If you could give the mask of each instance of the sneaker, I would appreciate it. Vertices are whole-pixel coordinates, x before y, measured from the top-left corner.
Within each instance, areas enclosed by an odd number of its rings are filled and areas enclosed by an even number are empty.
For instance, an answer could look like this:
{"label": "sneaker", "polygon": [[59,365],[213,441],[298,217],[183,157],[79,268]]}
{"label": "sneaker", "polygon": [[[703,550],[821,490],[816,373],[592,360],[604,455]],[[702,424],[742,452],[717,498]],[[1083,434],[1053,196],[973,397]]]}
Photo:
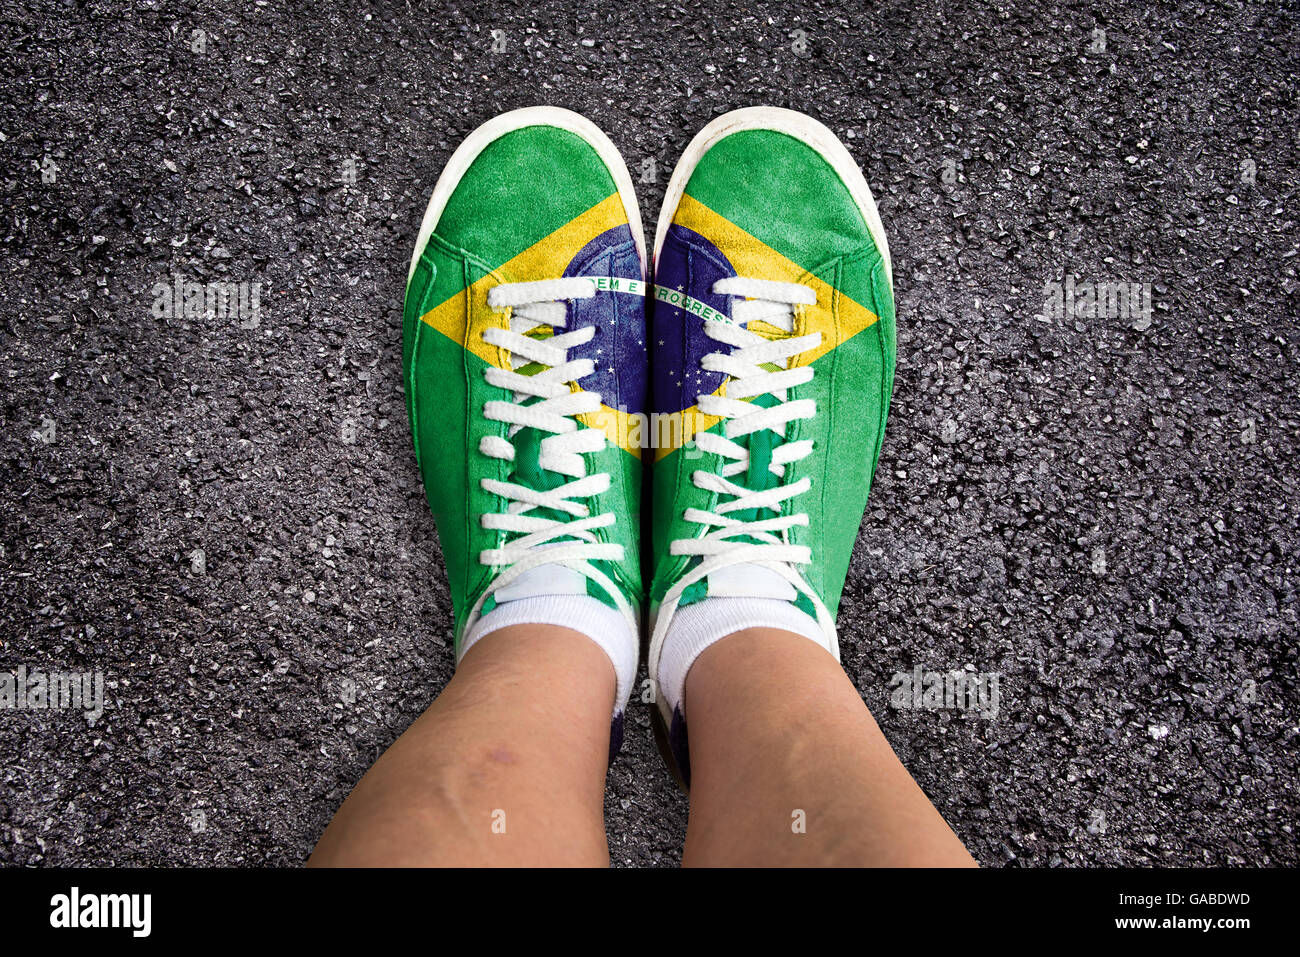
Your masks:
{"label": "sneaker", "polygon": [[453,606],[457,662],[475,641],[501,626],[528,622],[563,625],[588,634],[608,652],[619,679],[615,705],[615,748],[637,661],[642,589],[639,548],[641,461],[627,420],[643,413],[646,389],[644,240],[631,178],[615,146],[590,121],[567,110],[542,106],[502,114],[474,131],[456,150],[436,186],[419,231],[406,288],[403,325],[405,385],[415,450],[447,570]]}
{"label": "sneaker", "polygon": [[749,626],[781,627],[805,635],[839,658],[835,617],[882,442],[895,367],[895,319],[889,251],[872,194],[850,153],[825,126],[798,112],[763,107],[733,111],[709,123],[691,142],[671,177],[655,236],[652,336],[652,398],[657,430],[654,435],[650,673],[655,684],[661,735],[685,783],[689,781],[684,696],[686,673],[704,646]]}

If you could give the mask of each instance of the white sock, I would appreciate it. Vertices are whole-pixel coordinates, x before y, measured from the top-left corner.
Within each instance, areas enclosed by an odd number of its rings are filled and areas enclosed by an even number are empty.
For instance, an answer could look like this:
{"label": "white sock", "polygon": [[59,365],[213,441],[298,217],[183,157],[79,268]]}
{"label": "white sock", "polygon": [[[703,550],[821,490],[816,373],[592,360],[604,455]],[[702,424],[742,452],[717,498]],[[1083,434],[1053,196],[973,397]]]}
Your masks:
{"label": "white sock", "polygon": [[624,711],[635,679],[639,649],[639,637],[629,626],[623,614],[595,598],[585,594],[562,593],[558,594],[525,595],[496,605],[489,613],[481,617],[465,634],[460,646],[458,661],[478,641],[495,631],[512,625],[535,624],[562,626],[586,635],[605,651],[615,669],[617,682],[613,711],[615,715]]}
{"label": "white sock", "polygon": [[686,679],[691,667],[702,652],[720,639],[742,630],[758,627],[781,629],[806,637],[822,647],[826,647],[826,636],[816,620],[788,600],[761,597],[709,597],[675,610],[661,649],[656,680],[657,693],[666,697],[670,710],[679,710],[685,718],[684,696]]}

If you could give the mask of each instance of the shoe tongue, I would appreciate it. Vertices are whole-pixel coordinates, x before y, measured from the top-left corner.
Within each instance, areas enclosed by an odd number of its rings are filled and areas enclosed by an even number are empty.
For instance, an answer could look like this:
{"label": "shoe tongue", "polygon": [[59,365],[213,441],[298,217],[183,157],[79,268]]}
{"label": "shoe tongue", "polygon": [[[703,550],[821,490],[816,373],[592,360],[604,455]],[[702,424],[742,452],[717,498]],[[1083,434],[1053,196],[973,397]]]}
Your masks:
{"label": "shoe tongue", "polygon": [[[533,427],[521,427],[510,440],[516,451],[511,476],[517,483],[539,491],[548,491],[572,481],[569,477],[556,472],[543,469],[540,463],[542,441],[552,434]],[[549,326],[539,326],[527,334],[532,338],[543,340],[550,338],[553,331]],[[546,367],[536,363],[530,363],[514,370],[522,375],[535,375]],[[535,405],[543,401],[540,397],[533,396],[520,403],[525,406]]]}
{"label": "shoe tongue", "polygon": [[[707,597],[770,598],[794,602],[798,597],[798,592],[790,582],[778,573],[761,565],[744,563],[724,567],[707,576]],[[772,431],[764,429],[749,434],[738,442],[749,451],[749,466],[744,475],[735,477],[733,481],[754,491],[764,491],[777,485],[781,480],[770,468],[774,449],[780,440]],[[770,509],[749,509],[729,514],[742,521],[754,521],[773,517],[776,513]],[[754,404],[766,408],[776,404],[777,400],[768,394],[754,398]],[[758,539],[746,537],[736,540],[757,543]]]}
{"label": "shoe tongue", "polygon": [[[769,429],[762,429],[736,440],[749,452],[749,463],[745,474],[732,477],[733,482],[755,492],[765,491],[776,486],[781,480],[770,468],[774,450],[780,439]],[[776,513],[769,509],[747,509],[730,513],[731,517],[747,522],[774,517]],[[777,400],[768,394],[753,399],[755,405],[766,408],[776,404]]]}
{"label": "shoe tongue", "polygon": [[540,464],[541,442],[551,434],[532,427],[522,427],[514,436],[511,441],[515,451],[512,473],[513,481],[537,491],[548,491],[572,481],[569,477],[556,472],[544,469]]}
{"label": "shoe tongue", "polygon": [[798,592],[790,582],[778,573],[761,565],[742,563],[721,568],[707,575],[707,597],[754,598],[778,599],[792,602],[797,600]]}
{"label": "shoe tongue", "polygon": [[[545,564],[528,570],[507,585],[497,590],[492,597],[496,605],[526,598],[566,595],[593,595],[611,607],[616,607],[614,600],[599,587],[591,588],[587,577],[577,570],[558,564]],[[508,478],[516,483],[538,491],[549,491],[574,480],[569,476],[543,468],[540,463],[541,443],[553,433],[526,426],[520,428],[510,440],[516,452]],[[536,508],[529,512],[532,516],[567,522],[573,516],[551,509]],[[578,540],[573,536],[562,536],[549,542],[543,549]],[[525,375],[534,374],[542,369],[540,365],[530,364],[515,371]],[[532,334],[537,338],[547,338],[552,330],[539,328]],[[534,396],[523,404],[527,406],[543,400]]]}
{"label": "shoe tongue", "polygon": [[[531,489],[542,492],[553,490],[572,481],[572,477],[541,467],[540,460],[542,442],[553,434],[534,427],[525,426],[520,428],[510,440],[515,450],[513,462],[508,476],[508,480]],[[542,518],[564,521],[572,517],[552,509],[535,508],[530,514]],[[541,398],[533,397],[521,404],[528,406],[541,402]],[[572,539],[562,538],[555,541],[567,541]]]}
{"label": "shoe tongue", "polygon": [[560,595],[588,595],[587,578],[582,573],[563,565],[547,564],[530,569],[508,584],[496,591],[494,596],[497,605],[524,598]]}

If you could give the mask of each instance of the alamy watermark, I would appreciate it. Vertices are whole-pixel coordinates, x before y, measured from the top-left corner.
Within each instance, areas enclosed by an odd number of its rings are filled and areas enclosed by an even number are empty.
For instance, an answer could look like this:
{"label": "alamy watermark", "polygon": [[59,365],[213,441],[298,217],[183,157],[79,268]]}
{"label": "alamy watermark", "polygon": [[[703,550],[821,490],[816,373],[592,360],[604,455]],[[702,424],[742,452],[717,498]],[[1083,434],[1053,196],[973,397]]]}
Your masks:
{"label": "alamy watermark", "polygon": [[210,281],[205,283],[186,278],[182,273],[176,272],[169,277],[154,284],[151,290],[153,297],[151,312],[157,318],[175,318],[238,319],[242,328],[248,329],[257,328],[260,324],[261,282]]}
{"label": "alamy watermark", "polygon": [[999,707],[999,688],[1000,672],[979,672],[956,669],[945,671],[928,670],[919,665],[908,671],[895,672],[891,679],[890,706],[897,709],[952,710],[975,713],[986,719],[996,718]]}
{"label": "alamy watermark", "polygon": [[147,893],[83,893],[78,886],[73,886],[68,893],[55,894],[50,900],[51,911],[49,921],[51,927],[57,929],[95,928],[100,929],[129,929],[135,938],[149,937],[151,932],[152,895]]}
{"label": "alamy watermark", "polygon": [[99,671],[85,672],[29,670],[26,665],[20,665],[15,672],[0,672],[0,710],[83,710],[91,723],[97,720],[104,712],[104,673]]}
{"label": "alamy watermark", "polygon": [[1134,327],[1142,331],[1151,325],[1153,308],[1153,288],[1151,283],[1114,281],[1098,282],[1080,280],[1068,274],[1063,281],[1048,281],[1044,286],[1042,315],[1046,318],[1114,319],[1118,318],[1134,320]]}
{"label": "alamy watermark", "polygon": [[629,412],[625,406],[619,406],[617,413],[603,408],[583,416],[588,426],[602,430],[621,447],[639,453],[655,449],[659,455],[681,448],[688,459],[697,459],[703,455],[696,447],[694,436],[705,431],[718,420],[699,411],[697,406],[676,413],[657,413]]}

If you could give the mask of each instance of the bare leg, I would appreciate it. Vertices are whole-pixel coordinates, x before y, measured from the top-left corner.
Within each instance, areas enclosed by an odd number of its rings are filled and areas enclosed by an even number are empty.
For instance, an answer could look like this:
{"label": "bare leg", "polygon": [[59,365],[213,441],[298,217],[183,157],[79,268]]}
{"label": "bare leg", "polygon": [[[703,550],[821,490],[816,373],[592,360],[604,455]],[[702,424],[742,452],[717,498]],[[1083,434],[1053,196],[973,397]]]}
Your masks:
{"label": "bare leg", "polygon": [[616,675],[606,654],[589,638],[568,629],[544,625],[506,627],[483,638],[468,651],[444,691],[360,781],[326,830],[308,864],[314,866],[609,865],[602,806]]}
{"label": "bare leg", "polygon": [[691,811],[683,862],[688,865],[780,865],[975,866],[972,858],[896,757],[847,676],[832,656],[805,638],[775,629],[754,629],[729,636],[702,652],[687,676],[686,696],[692,776]]}

